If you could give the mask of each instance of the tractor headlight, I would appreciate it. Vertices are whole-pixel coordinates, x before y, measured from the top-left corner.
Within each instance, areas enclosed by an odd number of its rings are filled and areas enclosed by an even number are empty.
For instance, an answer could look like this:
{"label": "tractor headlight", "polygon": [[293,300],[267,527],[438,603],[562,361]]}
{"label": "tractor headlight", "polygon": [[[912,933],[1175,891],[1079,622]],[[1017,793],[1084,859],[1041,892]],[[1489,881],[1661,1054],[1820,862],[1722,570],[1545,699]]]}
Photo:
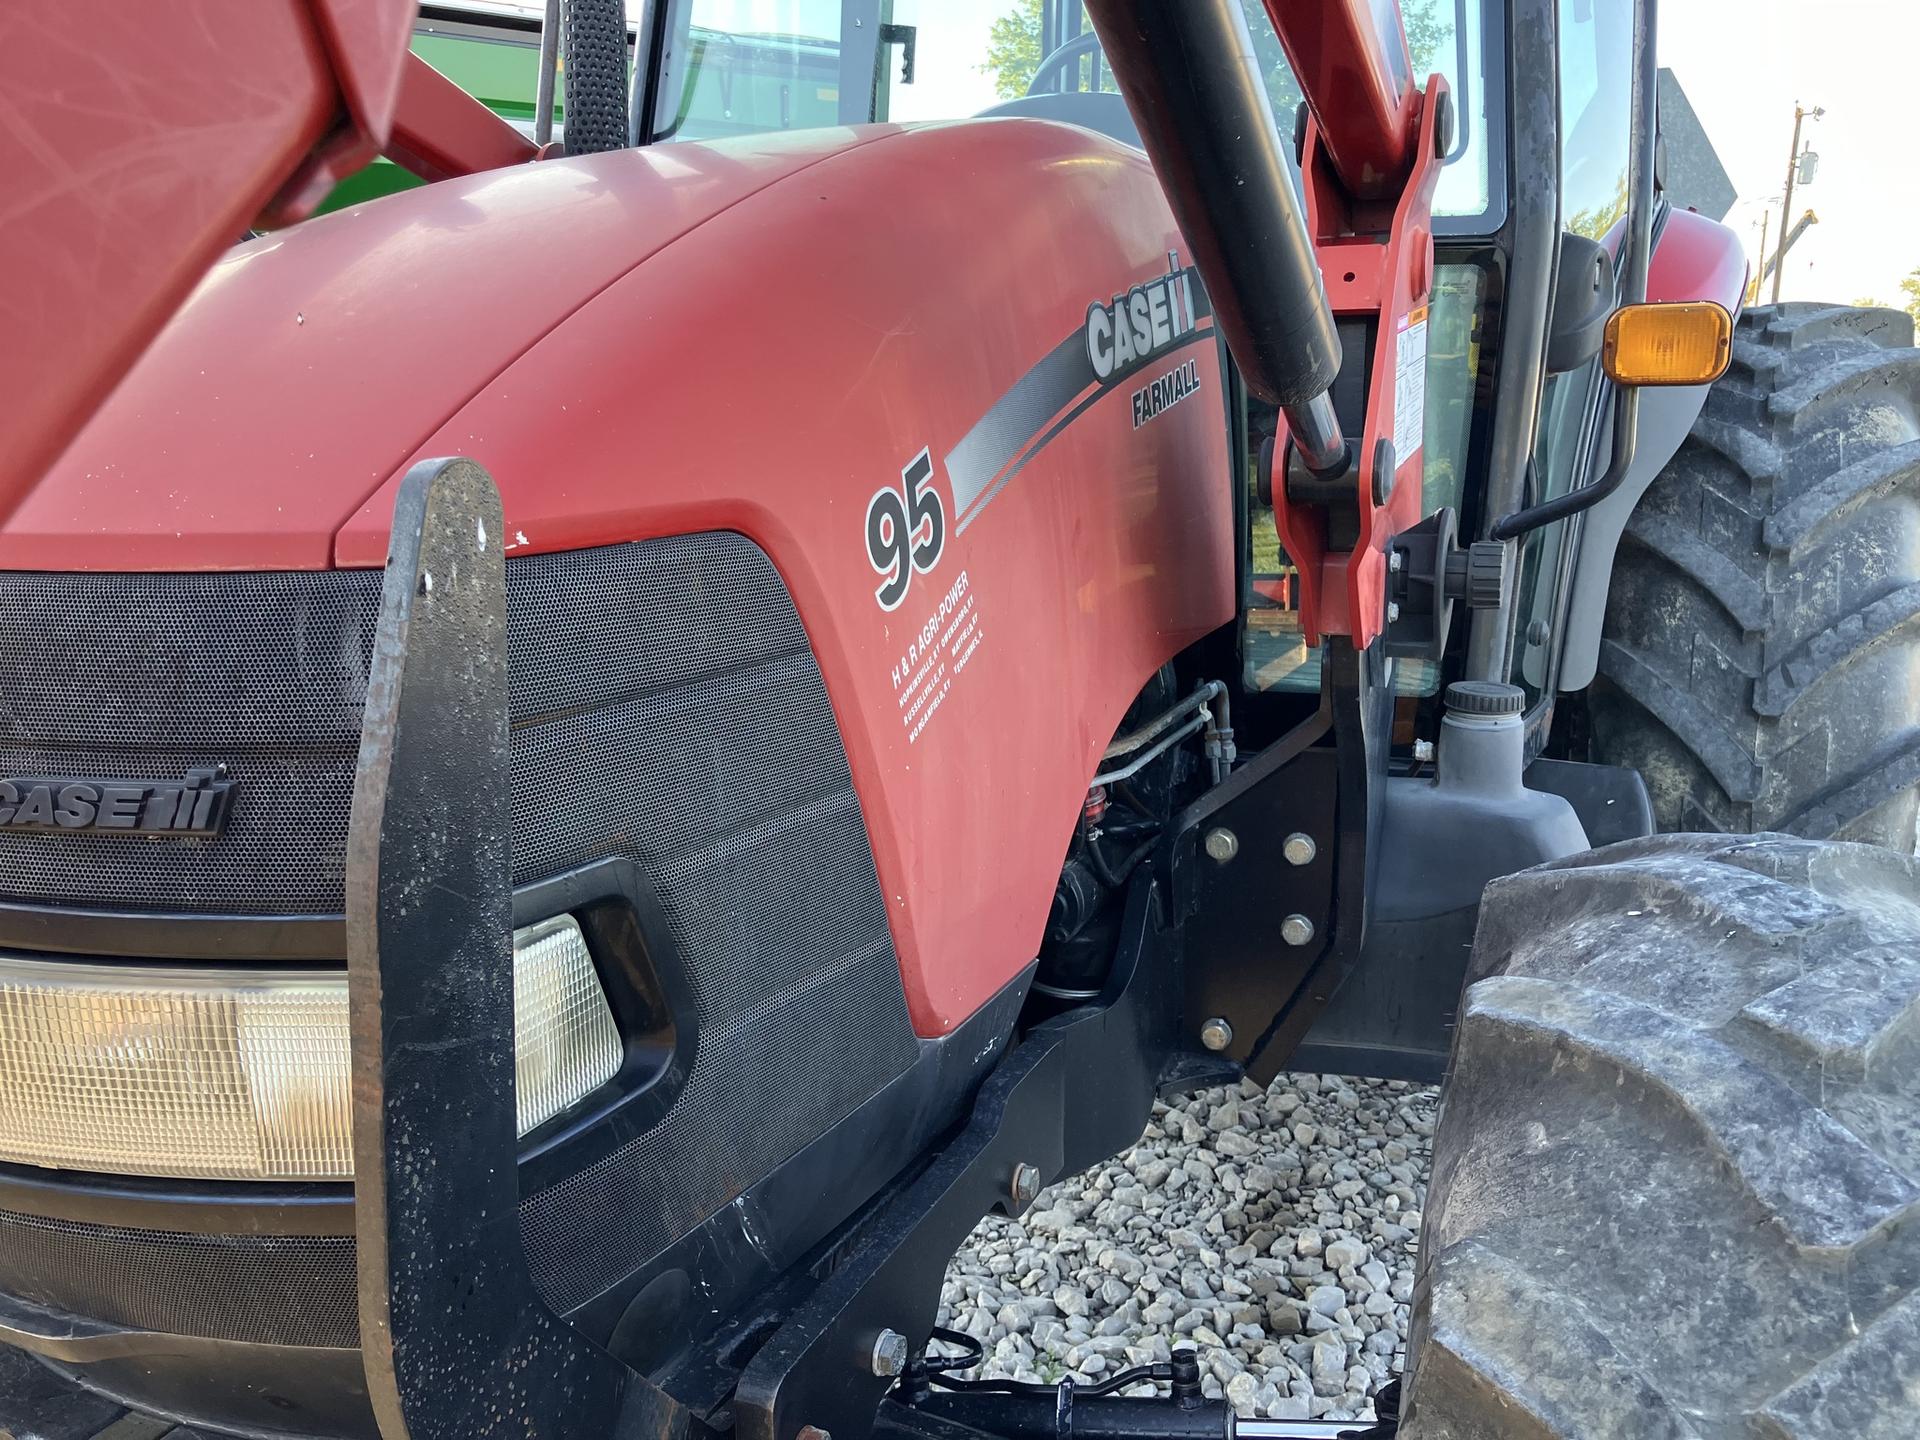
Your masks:
{"label": "tractor headlight", "polygon": [[[71,1170],[227,1180],[341,1180],[353,1176],[347,978],[339,973],[165,969],[45,962],[0,954],[0,1161]],[[565,915],[518,931],[514,935],[517,1106],[519,1131],[523,1135],[614,1077],[621,1063],[622,1041],[578,923]]]}

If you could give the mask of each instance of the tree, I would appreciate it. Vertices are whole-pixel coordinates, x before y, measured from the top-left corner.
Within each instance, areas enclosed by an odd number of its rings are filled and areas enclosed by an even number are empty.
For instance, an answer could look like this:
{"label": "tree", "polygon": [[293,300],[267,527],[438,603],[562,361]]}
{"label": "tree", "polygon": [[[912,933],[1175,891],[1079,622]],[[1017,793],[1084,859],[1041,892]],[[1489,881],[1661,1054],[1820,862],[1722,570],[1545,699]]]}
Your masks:
{"label": "tree", "polygon": [[1597,242],[1602,241],[1628,209],[1628,176],[1624,171],[1619,177],[1614,194],[1608,202],[1575,212],[1566,222],[1566,230]]}
{"label": "tree", "polygon": [[993,76],[996,94],[1004,100],[1024,96],[1042,58],[1042,0],[1017,0],[1016,8],[992,23],[985,63],[978,69]]}
{"label": "tree", "polygon": [[[1444,19],[1439,12],[1439,0],[1403,0],[1403,19],[1415,80],[1422,86],[1454,44],[1453,8],[1449,4]],[[1277,57],[1265,78],[1271,105],[1283,135],[1291,136],[1294,113],[1304,96],[1287,63],[1264,5],[1250,5],[1245,8],[1256,55]]]}
{"label": "tree", "polygon": [[[1042,58],[1042,0],[1015,0],[1014,8],[991,24],[985,62],[977,68],[993,77],[996,94],[1003,99],[1024,96]],[[1441,15],[1441,0],[1404,0],[1404,22],[1415,79],[1422,84],[1453,46],[1452,5]],[[1271,105],[1283,135],[1291,136],[1294,112],[1303,96],[1288,66],[1263,4],[1246,6],[1256,55],[1275,58],[1265,77]],[[1111,89],[1110,76],[1102,78]]]}
{"label": "tree", "polygon": [[1916,268],[1900,282],[1900,288],[1906,298],[1903,304],[1895,304],[1881,299],[1870,297],[1856,298],[1852,303],[1855,308],[1903,309],[1920,325],[1920,268]]}

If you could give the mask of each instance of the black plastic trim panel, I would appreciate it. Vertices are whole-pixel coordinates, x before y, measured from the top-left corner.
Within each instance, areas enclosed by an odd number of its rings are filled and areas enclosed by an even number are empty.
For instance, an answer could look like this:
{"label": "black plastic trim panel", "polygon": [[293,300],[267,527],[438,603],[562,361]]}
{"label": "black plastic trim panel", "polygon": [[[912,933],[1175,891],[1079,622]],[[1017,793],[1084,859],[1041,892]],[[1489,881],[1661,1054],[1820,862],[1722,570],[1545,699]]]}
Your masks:
{"label": "black plastic trim panel", "polygon": [[345,963],[344,917],[338,914],[271,916],[151,913],[0,903],[0,949],[102,957],[176,961],[256,960],[266,962]]}

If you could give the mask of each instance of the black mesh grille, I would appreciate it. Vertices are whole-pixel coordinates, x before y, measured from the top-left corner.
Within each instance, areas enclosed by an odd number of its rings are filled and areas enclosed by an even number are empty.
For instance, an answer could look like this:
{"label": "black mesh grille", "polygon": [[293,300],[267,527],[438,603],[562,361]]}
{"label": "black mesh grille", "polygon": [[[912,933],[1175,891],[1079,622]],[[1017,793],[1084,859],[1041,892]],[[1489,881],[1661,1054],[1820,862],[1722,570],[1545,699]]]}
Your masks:
{"label": "black mesh grille", "polygon": [[597,782],[543,822],[516,802],[513,847],[521,879],[563,870],[609,852],[634,858],[660,893],[674,943],[691,975],[698,1013],[697,1056],[685,1090],[659,1124],[596,1166],[522,1204],[522,1221],[536,1280],[551,1305],[570,1310],[676,1239],[840,1119],[913,1060],[914,1047],[866,832],[823,681],[792,603],[765,555],[739,536],[704,536],[595,552],[589,576],[578,574],[579,556],[538,557],[513,565],[510,616],[516,793],[552,794],[578,779],[581,755],[594,756]]}
{"label": "black mesh grille", "polygon": [[134,1329],[286,1345],[349,1348],[359,1343],[352,1237],[208,1236],[111,1228],[0,1212],[0,1291],[32,1303]]}
{"label": "black mesh grille", "polygon": [[[684,1234],[850,1112],[911,1062],[916,1052],[868,839],[824,683],[792,601],[767,556],[743,536],[715,533],[510,561],[508,579],[513,765],[512,843],[516,880],[524,884],[611,854],[632,858],[653,882],[696,998],[698,1045],[686,1088],[659,1124],[592,1168],[522,1203],[522,1219],[536,1279],[551,1304],[570,1310]],[[0,897],[258,913],[338,910],[358,723],[380,577],[371,571],[311,575],[0,578],[0,694],[21,713],[1,735],[0,770],[169,778],[193,764],[227,761],[241,784],[226,835],[204,845],[0,833]],[[244,1338],[331,1336],[284,1343],[352,1343],[352,1242],[158,1239],[140,1255],[133,1293],[166,1330]],[[90,1277],[111,1274],[122,1241],[74,1226],[60,1260],[34,1271],[45,1303],[122,1323],[151,1323],[101,1309]],[[96,645],[117,666],[75,695],[54,680]],[[289,1314],[229,1296],[236,1286],[283,1298]],[[275,1269],[277,1290],[246,1267]],[[16,1283],[0,1259],[0,1290]]]}
{"label": "black mesh grille", "polygon": [[377,571],[217,575],[52,575],[0,572],[0,773],[152,780],[176,779],[195,766],[225,761],[240,787],[226,832],[215,842],[21,832],[0,833],[0,898],[81,906],[242,913],[335,913],[342,907],[344,838],[380,578]]}

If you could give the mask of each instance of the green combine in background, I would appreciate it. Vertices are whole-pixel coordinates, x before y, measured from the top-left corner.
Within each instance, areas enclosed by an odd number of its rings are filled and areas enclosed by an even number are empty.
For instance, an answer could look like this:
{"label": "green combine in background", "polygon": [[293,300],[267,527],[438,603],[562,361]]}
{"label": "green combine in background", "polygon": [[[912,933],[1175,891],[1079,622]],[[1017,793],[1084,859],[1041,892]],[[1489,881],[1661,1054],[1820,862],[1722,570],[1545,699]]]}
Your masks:
{"label": "green combine in background", "polygon": [[[731,135],[840,124],[840,49],[835,39],[793,35],[745,35],[693,25],[687,34],[687,54],[675,103],[655,122],[653,140],[699,140]],[[423,4],[410,41],[413,52],[468,93],[531,136],[535,116],[542,6],[470,0],[457,4]],[[320,208],[320,213],[344,208],[422,183],[405,170],[383,158],[343,181]],[[564,115],[557,83],[555,139],[564,131]]]}

